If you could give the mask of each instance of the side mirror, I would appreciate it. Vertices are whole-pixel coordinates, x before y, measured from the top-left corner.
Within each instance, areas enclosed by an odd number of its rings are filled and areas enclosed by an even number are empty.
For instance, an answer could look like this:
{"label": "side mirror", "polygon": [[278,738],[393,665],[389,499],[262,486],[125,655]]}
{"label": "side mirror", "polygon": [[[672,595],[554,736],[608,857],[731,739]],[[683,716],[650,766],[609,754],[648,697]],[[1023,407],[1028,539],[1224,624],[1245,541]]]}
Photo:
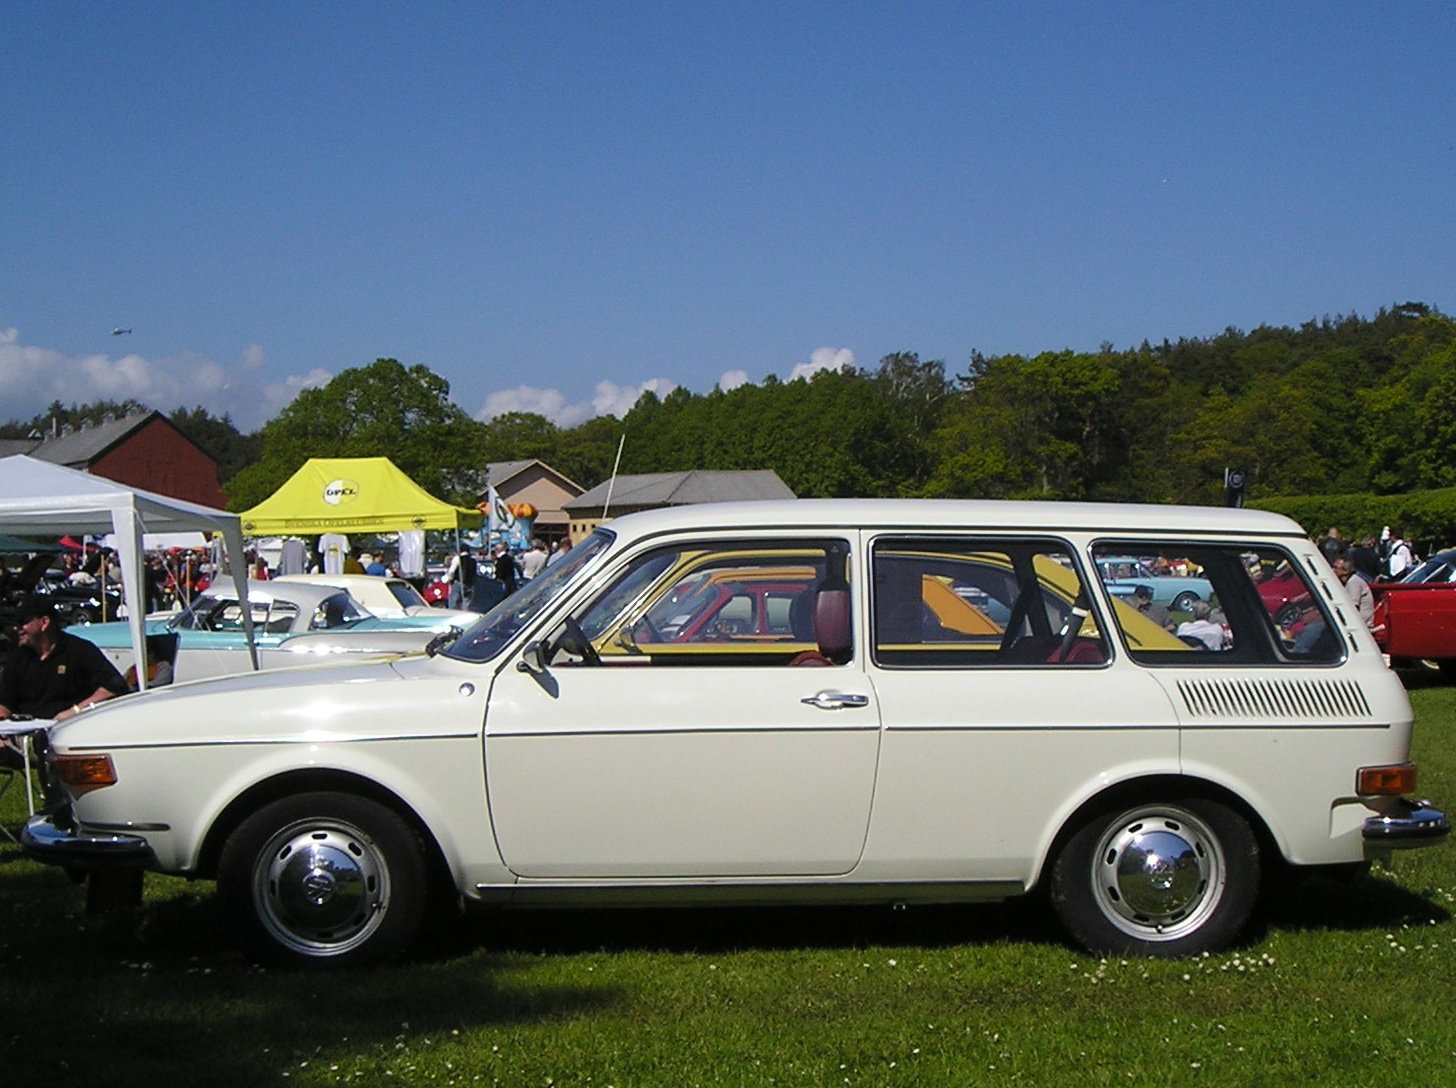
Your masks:
{"label": "side mirror", "polygon": [[551,653],[549,643],[534,641],[524,647],[521,658],[517,664],[517,671],[537,676],[547,673],[551,658]]}

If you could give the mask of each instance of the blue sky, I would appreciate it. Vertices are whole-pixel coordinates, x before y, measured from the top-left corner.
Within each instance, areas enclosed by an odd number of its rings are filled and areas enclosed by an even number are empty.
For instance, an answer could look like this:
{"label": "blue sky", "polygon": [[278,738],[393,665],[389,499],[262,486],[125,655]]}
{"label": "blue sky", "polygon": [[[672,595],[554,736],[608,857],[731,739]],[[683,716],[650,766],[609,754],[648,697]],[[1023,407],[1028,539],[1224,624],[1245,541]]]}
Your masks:
{"label": "blue sky", "polygon": [[0,11],[4,161],[0,213],[0,419],[27,417],[50,403],[133,396],[162,409],[199,404],[252,429],[304,387],[383,356],[439,372],[469,414],[538,410],[565,425],[628,407],[642,388],[706,390],[909,350],[963,372],[969,355],[1123,346],[1423,301],[1451,312],[1456,261],[1456,7],[1432,3],[681,3],[62,3],[9,0]]}

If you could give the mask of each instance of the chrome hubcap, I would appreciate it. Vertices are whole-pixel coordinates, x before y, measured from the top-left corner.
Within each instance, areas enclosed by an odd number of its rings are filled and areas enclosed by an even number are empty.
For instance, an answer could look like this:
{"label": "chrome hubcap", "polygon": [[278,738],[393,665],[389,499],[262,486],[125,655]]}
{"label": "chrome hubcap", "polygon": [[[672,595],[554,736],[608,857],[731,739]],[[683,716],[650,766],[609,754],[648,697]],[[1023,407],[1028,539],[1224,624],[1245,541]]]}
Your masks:
{"label": "chrome hubcap", "polygon": [[1196,816],[1182,809],[1162,807],[1130,811],[1108,828],[1094,857],[1092,877],[1095,899],[1104,915],[1121,931],[1142,940],[1172,940],[1199,927],[1214,909],[1223,893],[1227,870],[1216,839]]}
{"label": "chrome hubcap", "polygon": [[388,873],[371,841],[359,830],[344,824],[320,827],[316,821],[306,826],[287,829],[274,838],[260,855],[254,878],[254,896],[262,919],[274,937],[288,947],[314,954],[344,952],[362,942],[380,923],[388,897]]}

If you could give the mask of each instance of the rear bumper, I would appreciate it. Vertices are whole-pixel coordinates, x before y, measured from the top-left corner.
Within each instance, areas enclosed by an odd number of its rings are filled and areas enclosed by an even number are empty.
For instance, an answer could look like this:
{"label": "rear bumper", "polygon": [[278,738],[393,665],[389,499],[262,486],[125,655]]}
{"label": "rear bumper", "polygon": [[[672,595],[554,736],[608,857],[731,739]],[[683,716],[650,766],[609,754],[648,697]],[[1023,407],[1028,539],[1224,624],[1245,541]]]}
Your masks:
{"label": "rear bumper", "polygon": [[31,817],[21,829],[20,842],[28,854],[39,861],[78,869],[144,869],[154,865],[156,857],[149,843],[141,836],[117,833],[87,832],[63,826],[57,813],[42,813]]}
{"label": "rear bumper", "polygon": [[1413,801],[1401,798],[1397,807],[1386,813],[1366,819],[1361,830],[1368,854],[1384,854],[1394,849],[1411,848],[1437,844],[1449,836],[1452,826],[1445,814],[1425,801]]}

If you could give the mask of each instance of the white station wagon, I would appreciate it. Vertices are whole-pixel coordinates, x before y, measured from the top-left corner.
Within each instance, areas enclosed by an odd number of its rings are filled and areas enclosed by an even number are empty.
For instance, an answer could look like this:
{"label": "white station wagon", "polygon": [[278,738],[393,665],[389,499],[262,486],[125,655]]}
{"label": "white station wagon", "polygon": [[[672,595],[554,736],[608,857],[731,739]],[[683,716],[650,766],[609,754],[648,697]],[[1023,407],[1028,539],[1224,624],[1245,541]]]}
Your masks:
{"label": "white station wagon", "polygon": [[[973,901],[1045,889],[1072,940],[1090,949],[1177,957],[1237,942],[1275,866],[1353,870],[1398,848],[1440,842],[1450,831],[1444,814],[1413,799],[1410,703],[1329,569],[1295,522],[1267,513],[1210,508],[939,501],[818,500],[693,506],[628,516],[609,523],[451,642],[383,661],[290,669],[177,686],[110,702],[48,730],[42,741],[52,800],[23,832],[33,856],[89,872],[102,889],[130,869],[216,879],[255,954],[274,961],[327,966],[380,960],[409,946],[434,895],[481,906],[727,903]],[[1213,585],[1221,638],[1179,637],[1107,590],[1095,573],[1105,556],[1186,555]],[[1292,627],[1277,624],[1259,584],[1296,579],[1305,603]]]}

